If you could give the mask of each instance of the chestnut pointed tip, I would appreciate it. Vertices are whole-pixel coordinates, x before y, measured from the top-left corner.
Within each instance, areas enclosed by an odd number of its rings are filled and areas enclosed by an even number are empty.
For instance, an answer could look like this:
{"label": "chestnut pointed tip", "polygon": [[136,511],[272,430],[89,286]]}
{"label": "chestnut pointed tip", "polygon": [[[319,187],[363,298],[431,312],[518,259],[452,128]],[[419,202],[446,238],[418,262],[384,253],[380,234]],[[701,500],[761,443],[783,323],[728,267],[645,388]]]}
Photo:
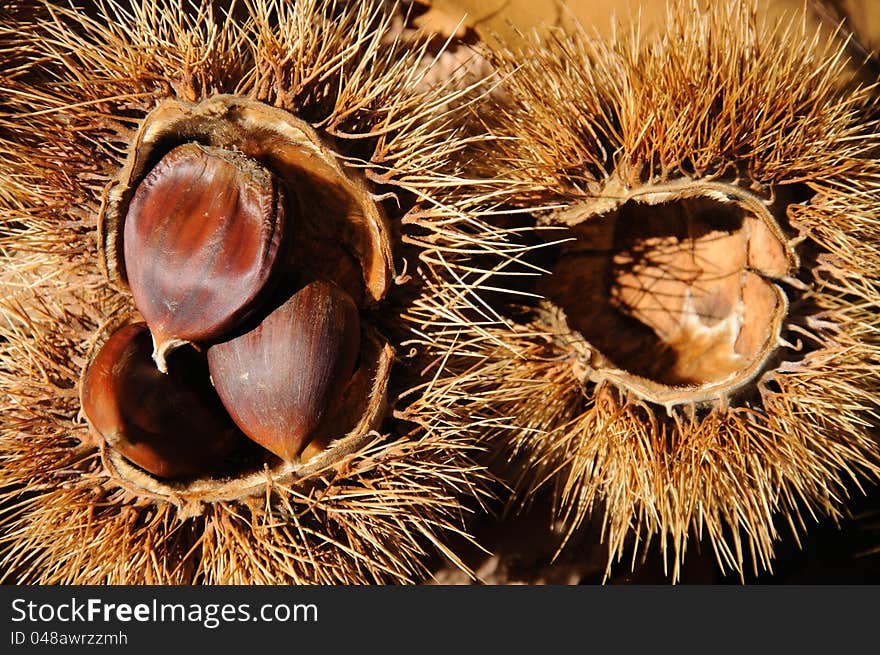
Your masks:
{"label": "chestnut pointed tip", "polygon": [[191,342],[186,340],[176,338],[162,339],[157,339],[156,335],[153,335],[153,349],[152,358],[160,372],[164,374],[168,374],[167,363],[167,358],[171,352],[184,345],[195,345]]}
{"label": "chestnut pointed tip", "polygon": [[303,452],[307,448],[306,435],[300,432],[296,432],[285,439],[279,439],[270,444],[264,445],[269,450],[285,462],[292,465],[296,465],[300,464]]}
{"label": "chestnut pointed tip", "polygon": [[304,464],[320,453],[324,452],[324,447],[314,439],[309,442],[299,455],[298,460],[299,464]]}

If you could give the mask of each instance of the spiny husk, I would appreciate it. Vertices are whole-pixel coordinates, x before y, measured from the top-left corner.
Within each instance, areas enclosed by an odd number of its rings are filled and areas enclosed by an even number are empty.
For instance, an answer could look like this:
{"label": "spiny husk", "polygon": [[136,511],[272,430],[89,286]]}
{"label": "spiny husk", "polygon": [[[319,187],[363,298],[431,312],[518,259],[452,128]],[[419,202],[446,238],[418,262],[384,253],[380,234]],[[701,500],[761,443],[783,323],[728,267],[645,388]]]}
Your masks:
{"label": "spiny husk", "polygon": [[[643,42],[636,28],[610,41],[557,33],[517,51],[497,50],[489,56],[506,81],[502,93],[479,117],[496,135],[470,159],[471,176],[497,179],[497,193],[454,188],[445,197],[446,218],[419,220],[424,257],[435,276],[432,295],[412,308],[413,319],[422,322],[421,343],[438,355],[430,396],[448,423],[481,424],[517,493],[511,507],[522,505],[540,488],[554,487],[557,513],[573,531],[592,518],[611,549],[608,566],[631,551],[633,560],[656,539],[674,581],[691,540],[703,540],[726,570],[770,569],[776,543],[787,524],[796,538],[814,518],[845,514],[847,495],[880,475],[880,451],[876,442],[880,375],[880,223],[875,216],[880,190],[880,143],[870,89],[854,84],[842,46],[806,31],[802,17],[771,26],[758,20],[754,3],[730,1],[704,7],[693,2],[672,3],[665,33]],[[554,211],[585,207],[617,206],[620,196],[670,181],[692,179],[745,185],[770,201],[777,190],[801,184],[810,190],[809,201],[788,206],[788,222],[808,257],[788,282],[798,291],[782,333],[784,355],[758,379],[752,398],[719,398],[717,403],[664,407],[642,400],[609,383],[592,383],[573,372],[574,352],[563,344],[558,326],[549,320],[521,276],[543,274],[529,250],[554,235]],[[524,211],[540,215],[538,221],[522,218]]]}
{"label": "spiny husk", "polygon": [[[454,116],[446,112],[461,90],[423,85],[425,46],[400,47],[391,30],[394,9],[380,2],[251,0],[218,14],[210,1],[159,0],[128,5],[102,1],[88,9],[23,1],[6,10],[0,22],[0,88],[0,256],[0,415],[0,549],[3,580],[20,583],[338,583],[413,582],[426,576],[425,560],[439,552],[456,559],[443,545],[446,534],[460,534],[463,512],[460,496],[478,495],[483,473],[471,461],[472,436],[413,430],[398,423],[336,464],[314,472],[294,488],[267,479],[264,494],[247,500],[212,503],[196,508],[140,495],[120,487],[104,467],[77,403],[77,382],[96,334],[132,310],[130,298],[110,288],[98,265],[96,223],[103,188],[124,162],[127,146],[143,116],[168,96],[191,102],[222,93],[241,95],[284,109],[314,125],[349,165],[361,169],[375,184],[377,197],[398,185],[441,180],[431,172],[461,147]],[[392,215],[401,209],[393,197],[387,203]]]}

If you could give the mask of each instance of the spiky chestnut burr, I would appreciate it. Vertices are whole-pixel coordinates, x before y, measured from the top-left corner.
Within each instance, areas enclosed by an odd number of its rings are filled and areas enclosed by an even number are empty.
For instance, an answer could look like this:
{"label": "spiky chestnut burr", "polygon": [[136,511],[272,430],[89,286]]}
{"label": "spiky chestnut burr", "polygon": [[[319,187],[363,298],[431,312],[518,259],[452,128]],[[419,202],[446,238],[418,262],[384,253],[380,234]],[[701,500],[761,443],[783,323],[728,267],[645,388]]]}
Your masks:
{"label": "spiky chestnut burr", "polygon": [[645,42],[635,35],[610,42],[560,34],[491,57],[507,82],[481,117],[497,137],[469,158],[471,176],[499,179],[498,192],[479,201],[467,188],[448,191],[449,219],[431,229],[431,220],[419,221],[436,281],[413,311],[424,323],[425,340],[445,365],[431,384],[431,400],[443,416],[483,422],[499,468],[517,490],[512,510],[548,486],[567,535],[592,521],[609,546],[608,567],[629,549],[657,542],[674,581],[689,544],[699,539],[726,570],[770,569],[781,524],[804,531],[809,515],[842,516],[847,495],[878,477],[877,411],[880,353],[876,339],[880,238],[875,219],[880,146],[871,112],[871,90],[854,82],[840,46],[798,29],[799,19],[773,28],[759,21],[753,3],[718,2],[710,8],[672,2],[667,28]]}
{"label": "spiky chestnut burr", "polygon": [[[56,4],[34,3],[33,11],[0,24],[2,41],[18,44],[0,119],[0,151],[7,155],[0,176],[3,253],[0,335],[4,421],[0,429],[3,498],[2,563],[5,581],[53,583],[309,583],[412,582],[427,574],[426,561],[461,524],[460,496],[477,492],[483,473],[471,460],[472,436],[425,431],[388,418],[387,388],[394,352],[371,323],[379,304],[393,302],[394,269],[389,256],[396,230],[383,233],[372,218],[388,207],[396,218],[407,206],[407,194],[400,193],[401,206],[376,199],[391,190],[454,182],[432,171],[461,147],[450,108],[455,93],[420,85],[421,45],[404,51],[388,32],[392,18],[383,3],[285,2],[258,0],[234,18],[215,14],[207,1],[183,10],[177,3],[103,4],[97,16]],[[291,260],[307,261],[316,277],[329,277],[351,293],[362,313],[361,363],[345,391],[341,406],[295,466],[254,452],[233,475],[208,475],[195,480],[158,480],[91,433],[79,414],[78,377],[91,349],[119,325],[137,319],[124,277],[122,249],[107,246],[110,233],[119,236],[127,203],[142,178],[171,148],[192,141],[220,149],[232,134],[239,151],[316,196],[295,192],[295,211],[309,202],[290,245]],[[247,150],[249,145],[286,157],[278,167]],[[302,138],[296,147],[275,147],[283,134]],[[95,222],[100,213],[101,248],[95,249]],[[393,326],[401,315],[387,313],[382,322]],[[173,116],[179,130],[156,117]]]}

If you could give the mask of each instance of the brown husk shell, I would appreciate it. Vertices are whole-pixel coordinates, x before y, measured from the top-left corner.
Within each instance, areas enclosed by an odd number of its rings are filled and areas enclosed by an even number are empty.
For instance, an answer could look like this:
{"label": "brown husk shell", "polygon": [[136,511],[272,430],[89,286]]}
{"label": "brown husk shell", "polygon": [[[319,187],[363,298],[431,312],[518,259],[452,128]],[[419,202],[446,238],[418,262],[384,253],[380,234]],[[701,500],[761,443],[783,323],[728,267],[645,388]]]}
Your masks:
{"label": "brown husk shell", "polygon": [[[413,310],[425,336],[419,343],[438,358],[430,394],[442,422],[480,423],[494,466],[513,488],[508,511],[515,515],[545,491],[563,528],[562,541],[576,542],[582,530],[597,533],[608,547],[606,579],[616,561],[635,569],[649,548],[659,552],[671,580],[678,580],[685,554],[697,548],[712,552],[721,568],[739,573],[771,569],[775,545],[784,535],[796,541],[816,518],[845,516],[848,498],[880,480],[880,446],[877,441],[880,352],[877,342],[880,268],[876,206],[880,148],[872,88],[860,84],[841,43],[813,31],[800,14],[778,24],[764,23],[756,2],[671,1],[664,29],[647,39],[636,30],[618,30],[616,38],[597,39],[585,29],[529,34],[511,48],[495,47],[487,55],[505,81],[479,116],[497,138],[479,143],[468,160],[471,177],[495,178],[496,194],[465,188],[450,189],[441,200],[449,209],[444,221],[415,217],[434,296],[423,295]],[[589,230],[625,204],[647,217],[650,204],[637,201],[667,187],[711,199],[712,187],[752,206],[754,216],[769,210],[780,233],[766,220],[765,248],[756,245],[753,266],[774,272],[774,303],[767,302],[770,330],[757,330],[747,339],[764,345],[735,388],[674,389],[611,373],[593,343],[572,329],[570,317],[544,296],[553,283],[553,262],[543,255],[550,245],[562,251],[576,230]],[[784,256],[763,257],[780,245]]]}

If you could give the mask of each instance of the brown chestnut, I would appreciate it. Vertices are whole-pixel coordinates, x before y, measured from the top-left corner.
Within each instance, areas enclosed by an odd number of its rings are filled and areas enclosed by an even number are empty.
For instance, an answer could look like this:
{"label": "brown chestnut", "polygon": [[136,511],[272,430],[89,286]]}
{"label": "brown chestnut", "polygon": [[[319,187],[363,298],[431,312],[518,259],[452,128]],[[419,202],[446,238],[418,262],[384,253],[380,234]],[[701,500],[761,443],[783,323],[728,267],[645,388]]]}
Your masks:
{"label": "brown chestnut", "polygon": [[246,440],[228,415],[212,386],[203,356],[188,347],[175,353],[167,374],[160,373],[151,360],[151,337],[146,323],[136,323],[124,327],[112,334],[90,363],[84,377],[81,395],[83,411],[93,429],[113,448],[139,467],[159,477],[168,478],[191,476],[220,471],[228,455]]}
{"label": "brown chestnut", "polygon": [[351,297],[335,285],[324,281],[313,281],[302,287],[249,332],[210,347],[207,352],[210,373],[218,394],[232,417],[246,435],[285,461],[291,462],[297,459],[322,419],[335,410],[354,371],[360,347],[360,327],[358,309]]}
{"label": "brown chestnut", "polygon": [[126,275],[136,305],[150,327],[154,344],[153,358],[164,373],[166,352],[183,343],[216,339],[238,324],[271,289],[271,283],[282,259],[280,255],[286,230],[284,192],[278,178],[254,160],[238,152],[188,142],[169,151],[139,183],[125,217],[123,246]]}

